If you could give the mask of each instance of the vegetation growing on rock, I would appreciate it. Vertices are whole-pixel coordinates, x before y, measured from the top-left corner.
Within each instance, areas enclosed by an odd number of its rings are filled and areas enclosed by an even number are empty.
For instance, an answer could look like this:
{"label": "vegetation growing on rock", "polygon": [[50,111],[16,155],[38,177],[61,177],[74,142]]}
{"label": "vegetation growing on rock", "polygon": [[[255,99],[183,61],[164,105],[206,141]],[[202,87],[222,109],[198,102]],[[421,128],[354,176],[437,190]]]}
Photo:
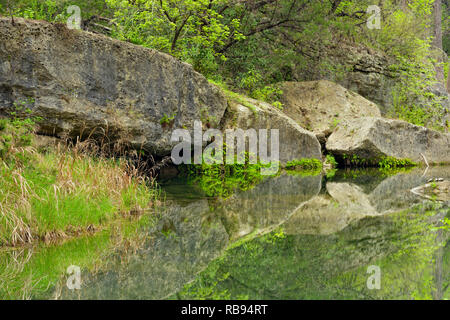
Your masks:
{"label": "vegetation growing on rock", "polygon": [[308,159],[302,158],[304,159],[295,159],[291,161],[287,162],[286,167],[288,169],[294,169],[313,170],[321,170],[322,168],[322,163],[320,160],[316,159]]}

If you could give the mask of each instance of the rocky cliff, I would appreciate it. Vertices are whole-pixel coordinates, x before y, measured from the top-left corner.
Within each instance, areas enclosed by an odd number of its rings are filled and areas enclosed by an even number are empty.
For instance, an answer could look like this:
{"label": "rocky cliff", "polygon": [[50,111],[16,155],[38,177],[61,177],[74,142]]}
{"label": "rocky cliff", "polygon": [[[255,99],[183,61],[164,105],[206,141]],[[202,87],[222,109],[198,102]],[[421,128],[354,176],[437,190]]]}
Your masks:
{"label": "rocky cliff", "polygon": [[9,18],[0,18],[0,112],[4,114],[15,110],[18,105],[31,109],[34,115],[42,117],[40,132],[51,135],[87,136],[105,135],[111,140],[124,137],[135,147],[144,149],[153,154],[162,155],[170,154],[172,147],[170,140],[172,128],[180,127],[191,128],[195,119],[217,125],[227,106],[226,100],[219,89],[211,84],[188,64],[182,63],[170,56],[150,49],[87,32],[67,29],[65,25],[56,25],[41,21],[16,19],[13,26]]}
{"label": "rocky cliff", "polygon": [[381,52],[369,48],[360,44],[337,41],[332,42],[332,43],[318,47],[304,45],[301,50],[307,58],[306,65],[299,65],[294,68],[293,73],[294,80],[299,81],[309,81],[325,79],[338,83],[348,89],[359,94],[377,104],[384,115],[392,104],[392,88],[394,88],[396,75],[388,67],[394,63],[393,59]]}

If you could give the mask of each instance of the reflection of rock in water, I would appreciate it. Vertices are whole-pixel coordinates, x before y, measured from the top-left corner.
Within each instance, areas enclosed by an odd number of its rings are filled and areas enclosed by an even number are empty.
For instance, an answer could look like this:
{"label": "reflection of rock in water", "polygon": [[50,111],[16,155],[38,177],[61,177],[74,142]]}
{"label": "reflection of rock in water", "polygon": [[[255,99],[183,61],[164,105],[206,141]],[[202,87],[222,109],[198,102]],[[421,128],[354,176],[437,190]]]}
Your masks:
{"label": "reflection of rock in water", "polygon": [[382,175],[377,168],[357,169],[351,169],[347,168],[347,169],[338,170],[332,180],[334,182],[343,182],[352,183],[357,185],[361,188],[364,193],[368,194],[378,186],[382,181],[386,179],[386,176]]}
{"label": "reflection of rock in water", "polygon": [[421,168],[417,168],[407,173],[400,173],[385,179],[370,193],[370,198],[371,202],[379,213],[388,211],[391,212],[408,208],[423,201],[420,197],[410,192],[410,190],[425,183],[429,179],[435,177],[450,177],[450,168],[444,167],[433,167],[428,169],[425,175],[423,175],[425,169]]}
{"label": "reflection of rock in water", "polygon": [[283,225],[287,234],[331,234],[341,230],[355,220],[358,220],[366,216],[370,216],[378,214],[371,204],[367,197],[358,186],[347,183],[333,183],[329,182],[326,186],[329,195],[320,195],[303,204],[290,218],[288,222]]}
{"label": "reflection of rock in water", "polygon": [[346,182],[350,182],[361,186],[371,203],[378,213],[393,212],[408,208],[416,204],[421,203],[423,199],[411,193],[410,190],[425,183],[431,178],[440,177],[450,179],[450,167],[431,167],[426,170],[423,168],[415,168],[407,172],[401,172],[391,176],[383,176],[370,170],[360,176],[352,177],[352,173],[348,173],[346,178],[342,177],[343,173],[340,174],[339,181]]}
{"label": "reflection of rock in water", "polygon": [[411,192],[425,198],[432,199],[440,201],[450,201],[450,181],[443,180],[445,181],[439,181],[428,183],[422,186],[417,187],[412,189]]}
{"label": "reflection of rock in water", "polygon": [[[320,194],[322,178],[283,175],[265,180],[251,190],[238,192],[228,199],[205,200],[193,197],[181,206],[174,205],[164,214],[156,227],[137,253],[127,255],[126,262],[122,263],[119,254],[113,258],[108,270],[95,274],[82,274],[84,284],[82,290],[74,293],[62,287],[61,298],[118,299],[160,299],[170,296],[192,280],[216,258],[222,255],[230,243],[250,233],[265,234],[282,224],[289,237],[277,247],[263,241],[256,246],[262,246],[261,257],[247,257],[249,253],[237,247],[225,255],[227,267],[232,273],[231,281],[236,281],[249,287],[257,286],[262,298],[299,298],[298,293],[310,286],[325,285],[321,278],[327,279],[334,274],[364,265],[391,253],[395,248],[393,238],[409,241],[407,235],[394,224],[390,216],[380,214],[410,207],[420,200],[403,197],[413,185],[432,175],[444,176],[442,172],[430,170],[428,175],[421,177],[420,169],[417,175],[399,174],[365,188],[360,187],[356,178],[327,183],[325,194]],[[243,290],[240,284],[232,288],[239,288]]]}
{"label": "reflection of rock in water", "polygon": [[[238,295],[247,295],[251,299],[312,299],[367,298],[376,293],[366,291],[366,271],[365,267],[404,249],[406,254],[416,246],[422,246],[422,237],[417,237],[418,233],[423,236],[435,231],[414,228],[415,224],[405,227],[411,220],[410,216],[404,218],[407,222],[389,215],[367,217],[353,222],[341,231],[331,235],[290,235],[272,242],[268,239],[254,239],[243,247],[235,248],[227,254],[219,269],[221,274],[229,274],[229,278],[216,290],[228,290],[232,298]],[[346,272],[352,272],[361,267],[362,281],[357,283],[354,277],[339,277]],[[414,271],[414,265],[394,264],[390,267],[401,273],[404,267]],[[413,274],[406,275],[401,284],[408,288],[409,281],[416,281]],[[401,288],[393,288],[391,299],[402,290],[408,290]],[[417,217],[423,216],[424,210],[430,209],[425,207],[417,211]],[[426,254],[430,249],[417,251]]]}
{"label": "reflection of rock in water", "polygon": [[236,239],[246,235],[252,232],[263,233],[268,232],[287,220],[293,212],[306,201],[318,194],[321,188],[322,176],[312,176],[304,177],[285,174],[274,178],[265,180],[254,188],[248,191],[239,192],[235,194],[230,198],[221,202],[218,209],[219,214],[223,217],[223,222],[232,240]]}
{"label": "reflection of rock in water", "polygon": [[288,234],[331,234],[341,230],[354,221],[365,217],[390,213],[410,208],[423,202],[422,198],[410,192],[411,188],[421,185],[431,177],[450,177],[450,169],[445,167],[428,168],[427,173],[423,175],[424,169],[417,168],[407,173],[401,173],[391,176],[386,176],[382,179],[370,170],[362,176],[351,177],[345,177],[341,174],[336,180],[341,182],[327,182],[326,187],[327,194],[321,194],[300,206],[297,210],[283,226]]}
{"label": "reflection of rock in water", "polygon": [[196,274],[205,268],[209,262],[219,256],[228,243],[228,237],[221,223],[210,211],[207,200],[202,200],[182,208],[176,207],[170,209],[158,225],[158,229],[164,233],[158,232],[154,235],[153,239],[149,238],[143,249],[127,258],[127,263],[121,264],[120,257],[116,256],[110,266],[110,271],[102,272],[94,275],[82,274],[83,288],[77,292],[72,292],[64,287],[61,295],[61,299],[69,299],[81,297],[83,299],[161,299],[179,289],[194,278]]}
{"label": "reflection of rock in water", "polygon": [[[127,257],[126,263],[122,264],[119,255],[115,258],[108,271],[92,275],[87,274],[83,275],[84,284],[82,290],[75,292],[62,288],[61,298],[104,299],[161,299],[173,293],[189,282],[213,260],[219,256],[227,246],[229,241],[229,233],[234,238],[244,235],[246,230],[258,228],[264,233],[264,229],[270,230],[284,221],[300,204],[309,199],[320,191],[321,177],[306,177],[282,175],[265,181],[251,190],[240,192],[227,200],[219,200],[214,203],[218,207],[216,211],[211,211],[211,204],[205,199],[170,208],[163,216],[157,227],[157,231],[138,252]],[[232,219],[233,226],[229,227]]]}

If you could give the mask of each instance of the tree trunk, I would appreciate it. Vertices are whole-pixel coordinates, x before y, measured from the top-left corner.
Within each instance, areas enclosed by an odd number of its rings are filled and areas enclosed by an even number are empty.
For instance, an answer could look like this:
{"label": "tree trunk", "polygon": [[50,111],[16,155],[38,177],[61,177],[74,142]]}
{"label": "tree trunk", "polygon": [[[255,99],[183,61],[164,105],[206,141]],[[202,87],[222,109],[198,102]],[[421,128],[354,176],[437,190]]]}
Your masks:
{"label": "tree trunk", "polygon": [[447,78],[447,91],[450,95],[450,60],[449,62],[449,68]]}
{"label": "tree trunk", "polygon": [[442,63],[443,63],[443,54],[442,31],[442,0],[435,0],[434,5],[434,10],[433,14],[434,18],[433,29],[433,46],[436,50],[437,65],[436,66],[436,77],[439,82],[443,84],[445,83],[444,71]]}

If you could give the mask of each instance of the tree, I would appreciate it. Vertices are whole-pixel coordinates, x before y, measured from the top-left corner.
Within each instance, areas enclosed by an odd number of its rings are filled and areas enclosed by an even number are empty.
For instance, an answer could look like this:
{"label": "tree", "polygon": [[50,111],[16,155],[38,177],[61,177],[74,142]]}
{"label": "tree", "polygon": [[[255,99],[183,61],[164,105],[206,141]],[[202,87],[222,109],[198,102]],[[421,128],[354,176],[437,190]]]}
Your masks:
{"label": "tree", "polygon": [[447,78],[447,91],[450,95],[450,67],[449,70]]}
{"label": "tree", "polygon": [[[106,0],[107,4],[116,10],[115,17],[119,25],[118,36],[123,39],[171,53],[177,56],[187,47],[200,46],[209,48],[219,43],[223,43],[231,34],[232,29],[238,27],[238,21],[233,21],[229,26],[222,23],[222,11],[228,7],[226,0],[112,0]],[[234,33],[233,37],[238,38],[239,34]]]}
{"label": "tree", "polygon": [[434,17],[433,26],[433,45],[437,52],[436,75],[437,81],[443,84],[445,81],[443,65],[443,58],[442,25],[442,0],[435,0],[434,2],[433,19]]}

